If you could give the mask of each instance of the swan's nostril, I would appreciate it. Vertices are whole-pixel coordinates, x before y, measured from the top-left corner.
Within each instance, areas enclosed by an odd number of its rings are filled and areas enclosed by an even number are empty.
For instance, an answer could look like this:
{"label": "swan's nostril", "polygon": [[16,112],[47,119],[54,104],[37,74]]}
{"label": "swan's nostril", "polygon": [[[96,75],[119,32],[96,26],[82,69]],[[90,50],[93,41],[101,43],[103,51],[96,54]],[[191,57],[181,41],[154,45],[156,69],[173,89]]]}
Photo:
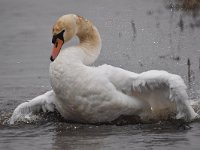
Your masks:
{"label": "swan's nostril", "polygon": [[54,60],[52,56],[50,56],[50,59],[53,63]]}

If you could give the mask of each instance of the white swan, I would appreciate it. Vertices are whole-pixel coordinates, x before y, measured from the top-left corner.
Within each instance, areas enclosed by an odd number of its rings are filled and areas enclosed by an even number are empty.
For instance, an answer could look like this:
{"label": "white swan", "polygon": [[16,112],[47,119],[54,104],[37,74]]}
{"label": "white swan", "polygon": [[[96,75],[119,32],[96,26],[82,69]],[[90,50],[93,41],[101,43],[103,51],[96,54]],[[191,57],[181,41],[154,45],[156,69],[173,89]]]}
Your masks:
{"label": "white swan", "polygon": [[[116,119],[122,115],[137,116],[142,120],[153,119],[167,119],[169,116],[184,119],[187,121],[194,119],[197,115],[189,104],[188,97],[186,91],[186,87],[180,76],[169,73],[165,71],[159,71],[153,70],[138,74],[108,65],[104,65],[97,67],[93,67],[87,66],[95,61],[100,53],[101,47],[101,39],[97,28],[89,21],[79,16],[72,14],[62,16],[58,19],[53,27],[53,40],[54,46],[51,57],[52,62],[50,65],[50,79],[53,90],[35,98],[33,100],[23,103],[16,108],[10,120],[11,124],[39,111],[52,111],[56,108],[65,119],[86,123],[110,122]],[[63,44],[75,36],[76,34],[80,40],[80,45],[69,47],[61,51],[60,50]]]}

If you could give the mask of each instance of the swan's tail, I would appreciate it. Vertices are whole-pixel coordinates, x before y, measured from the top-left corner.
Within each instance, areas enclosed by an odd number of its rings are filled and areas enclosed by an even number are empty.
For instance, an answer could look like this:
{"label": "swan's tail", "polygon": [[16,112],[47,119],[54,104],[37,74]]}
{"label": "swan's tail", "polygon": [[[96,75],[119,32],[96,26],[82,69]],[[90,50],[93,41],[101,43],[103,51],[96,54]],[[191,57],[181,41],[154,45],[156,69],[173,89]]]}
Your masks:
{"label": "swan's tail", "polygon": [[36,113],[41,112],[39,111],[48,112],[46,111],[53,112],[55,109],[54,101],[55,99],[55,95],[53,91],[49,91],[44,94],[39,96],[29,101],[23,103],[18,106],[14,111],[9,121],[10,124],[14,124],[17,121],[24,121],[30,119],[30,116],[34,115]]}

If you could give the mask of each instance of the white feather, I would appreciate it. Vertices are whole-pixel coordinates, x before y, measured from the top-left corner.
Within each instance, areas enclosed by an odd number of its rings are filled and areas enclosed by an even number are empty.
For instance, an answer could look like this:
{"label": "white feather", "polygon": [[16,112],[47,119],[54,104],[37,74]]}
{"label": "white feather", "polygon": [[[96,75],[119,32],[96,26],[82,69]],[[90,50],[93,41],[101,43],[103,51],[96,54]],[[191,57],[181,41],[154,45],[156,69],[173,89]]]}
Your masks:
{"label": "white feather", "polygon": [[[79,45],[62,50],[56,59],[50,66],[50,79],[53,90],[20,105],[16,108],[10,120],[11,124],[29,114],[33,114],[39,111],[54,111],[54,104],[56,108],[65,119],[70,120],[87,123],[109,122],[114,120],[123,115],[131,115],[140,117],[143,120],[153,119],[157,120],[162,119],[166,119],[170,116],[179,119],[184,119],[187,121],[194,119],[197,115],[189,104],[188,97],[186,91],[186,87],[180,76],[169,73],[165,71],[159,71],[153,70],[138,74],[108,65],[104,65],[97,67],[89,67],[87,65],[95,61],[99,54],[101,49],[101,41],[99,33],[96,28],[89,22],[75,15],[66,15],[58,20],[59,22],[63,21],[63,24],[70,25],[77,21],[79,24],[77,27],[71,26],[71,29],[75,28],[74,32],[77,31],[77,36],[81,36],[81,41]],[[60,24],[60,23],[55,25],[57,30]],[[65,39],[70,39],[73,37],[65,37]]]}
{"label": "white feather", "polygon": [[54,102],[55,98],[54,92],[53,91],[49,91],[44,94],[36,97],[33,99],[23,103],[18,106],[14,111],[12,116],[9,121],[11,123],[9,124],[14,124],[14,122],[19,121],[23,121],[25,119],[30,119],[29,117],[32,115],[42,111],[45,112],[50,111],[48,112],[53,112],[55,108]]}

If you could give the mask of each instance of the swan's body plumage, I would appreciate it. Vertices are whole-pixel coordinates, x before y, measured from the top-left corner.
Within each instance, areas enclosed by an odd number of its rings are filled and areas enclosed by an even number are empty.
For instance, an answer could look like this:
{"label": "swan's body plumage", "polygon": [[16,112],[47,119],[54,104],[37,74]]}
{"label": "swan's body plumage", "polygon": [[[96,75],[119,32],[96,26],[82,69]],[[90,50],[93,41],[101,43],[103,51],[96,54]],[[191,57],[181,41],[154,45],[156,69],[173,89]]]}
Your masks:
{"label": "swan's body plumage", "polygon": [[98,31],[94,25],[89,21],[77,15],[65,15],[58,19],[53,28],[53,34],[57,34],[64,29],[64,42],[66,42],[76,35],[79,37],[80,41],[79,45],[67,48],[61,51],[55,59],[50,65],[50,81],[52,86],[52,90],[28,102],[23,103],[16,108],[9,122],[13,123],[28,114],[36,113],[40,110],[52,111],[56,108],[66,120],[71,120],[86,123],[110,122],[118,118],[123,115],[134,116],[138,116],[142,120],[146,120],[153,119],[157,120],[162,119],[166,119],[170,116],[178,119],[193,120],[197,115],[189,103],[185,85],[181,77],[177,75],[171,74],[165,71],[152,70],[138,74],[108,65],[104,65],[97,67],[87,66],[95,61],[100,53],[101,47],[101,39]]}

